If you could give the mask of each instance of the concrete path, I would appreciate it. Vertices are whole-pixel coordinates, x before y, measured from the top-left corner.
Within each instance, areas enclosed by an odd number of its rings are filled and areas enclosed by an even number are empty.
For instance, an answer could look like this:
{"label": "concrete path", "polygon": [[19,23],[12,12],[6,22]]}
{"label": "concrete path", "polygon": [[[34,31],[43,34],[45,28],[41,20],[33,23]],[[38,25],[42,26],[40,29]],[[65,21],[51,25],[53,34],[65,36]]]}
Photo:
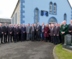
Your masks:
{"label": "concrete path", "polygon": [[0,59],[54,59],[53,56],[53,51],[54,45],[48,42],[38,42],[24,41],[26,42],[22,42],[12,43],[4,44],[0,45]]}

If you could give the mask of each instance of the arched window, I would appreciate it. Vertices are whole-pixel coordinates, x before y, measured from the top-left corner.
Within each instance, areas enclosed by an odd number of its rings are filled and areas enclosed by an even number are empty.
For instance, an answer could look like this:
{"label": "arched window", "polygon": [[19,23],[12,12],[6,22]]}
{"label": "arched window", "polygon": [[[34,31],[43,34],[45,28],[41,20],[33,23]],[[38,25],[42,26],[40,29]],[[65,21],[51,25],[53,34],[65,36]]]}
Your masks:
{"label": "arched window", "polygon": [[58,23],[56,18],[55,17],[51,17],[48,22],[48,23],[52,24],[50,23]]}
{"label": "arched window", "polygon": [[50,2],[49,7],[49,11],[52,15],[53,6],[53,3],[51,2]]}
{"label": "arched window", "polygon": [[39,9],[37,8],[35,8],[34,13],[34,23],[36,23],[36,25],[39,21]]}
{"label": "arched window", "polygon": [[64,20],[67,20],[67,14],[65,12],[64,16]]}
{"label": "arched window", "polygon": [[55,2],[53,8],[53,13],[56,14],[57,14],[57,4]]}

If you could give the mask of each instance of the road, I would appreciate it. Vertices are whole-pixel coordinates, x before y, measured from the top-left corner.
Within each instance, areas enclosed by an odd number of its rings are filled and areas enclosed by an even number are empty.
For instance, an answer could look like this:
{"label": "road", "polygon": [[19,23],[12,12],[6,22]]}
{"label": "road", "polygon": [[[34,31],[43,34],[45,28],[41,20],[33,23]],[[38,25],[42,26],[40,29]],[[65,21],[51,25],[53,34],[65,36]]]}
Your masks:
{"label": "road", "polygon": [[53,56],[53,51],[54,45],[52,43],[46,42],[40,42],[42,41],[38,42],[25,41],[25,42],[9,43],[5,44],[1,44],[0,47],[0,59],[54,59]]}

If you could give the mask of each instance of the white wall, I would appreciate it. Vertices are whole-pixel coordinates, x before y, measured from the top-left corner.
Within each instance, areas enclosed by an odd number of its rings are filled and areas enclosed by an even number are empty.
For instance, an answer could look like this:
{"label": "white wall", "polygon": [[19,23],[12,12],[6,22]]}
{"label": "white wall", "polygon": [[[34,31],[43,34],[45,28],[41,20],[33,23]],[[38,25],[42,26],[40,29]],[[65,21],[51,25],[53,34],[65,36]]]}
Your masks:
{"label": "white wall", "polygon": [[[12,17],[12,20],[15,22],[12,24],[17,24],[15,23],[20,24],[20,3],[18,3],[18,5]],[[17,12],[17,22],[15,16]],[[14,18],[14,19],[13,20],[13,18]]]}

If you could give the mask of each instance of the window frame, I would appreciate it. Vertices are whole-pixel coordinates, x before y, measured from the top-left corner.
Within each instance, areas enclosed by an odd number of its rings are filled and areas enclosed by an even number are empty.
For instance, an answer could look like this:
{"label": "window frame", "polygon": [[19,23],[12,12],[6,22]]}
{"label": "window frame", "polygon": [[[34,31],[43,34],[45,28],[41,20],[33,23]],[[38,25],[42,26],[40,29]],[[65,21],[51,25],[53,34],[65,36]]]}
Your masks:
{"label": "window frame", "polygon": [[54,3],[53,8],[53,14],[56,15],[57,15],[57,5],[58,4]]}
{"label": "window frame", "polygon": [[[36,25],[39,21],[39,10],[40,9],[36,8],[34,10],[34,22]],[[37,11],[37,15],[36,13]]]}
{"label": "window frame", "polygon": [[50,2],[49,5],[49,13],[52,14],[53,14],[53,2]]}
{"label": "window frame", "polygon": [[67,15],[68,14],[64,13],[64,20],[68,21],[67,20]]}

